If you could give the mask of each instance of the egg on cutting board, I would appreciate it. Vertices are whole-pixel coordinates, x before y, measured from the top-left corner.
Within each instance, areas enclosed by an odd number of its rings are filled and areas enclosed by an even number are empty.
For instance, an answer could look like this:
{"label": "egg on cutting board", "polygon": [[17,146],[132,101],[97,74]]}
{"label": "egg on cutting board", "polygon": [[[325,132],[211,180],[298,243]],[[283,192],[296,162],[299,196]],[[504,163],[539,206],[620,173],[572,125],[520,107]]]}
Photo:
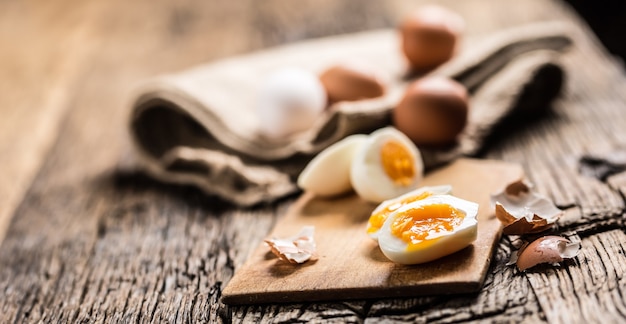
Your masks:
{"label": "egg on cutting board", "polygon": [[423,164],[420,152],[408,137],[393,127],[386,127],[373,132],[369,135],[360,134],[349,136],[325,149],[309,162],[298,178],[297,183],[300,188],[322,197],[328,197],[343,194],[353,190],[364,200],[377,203],[396,197],[415,189],[423,176]]}
{"label": "egg on cutting board", "polygon": [[433,195],[442,195],[451,193],[452,187],[449,185],[443,185],[439,186],[428,186],[419,188],[398,197],[387,200],[383,202],[372,212],[368,221],[367,230],[367,234],[376,241],[378,241],[379,232],[388,216],[402,207],[413,202],[427,198]]}
{"label": "egg on cutting board", "polygon": [[327,197],[344,194],[351,191],[352,187],[350,177],[350,170],[353,158],[358,148],[365,143],[368,135],[360,134],[349,136],[339,141],[322,151],[311,160],[300,174],[297,180],[298,187],[306,191],[311,192],[319,196]]}
{"label": "egg on cutting board", "polygon": [[386,257],[395,263],[404,264],[419,264],[435,260],[463,249],[477,238],[477,220],[478,204],[449,195],[433,195],[426,198],[414,201],[405,205],[388,215],[378,235],[378,242],[381,250]]}
{"label": "egg on cutting board", "polygon": [[353,188],[360,197],[368,201],[378,203],[401,195],[415,189],[423,177],[423,163],[420,152],[412,141],[403,133],[392,127],[384,127],[370,134],[365,143],[358,148],[352,161],[350,172],[350,177]]}

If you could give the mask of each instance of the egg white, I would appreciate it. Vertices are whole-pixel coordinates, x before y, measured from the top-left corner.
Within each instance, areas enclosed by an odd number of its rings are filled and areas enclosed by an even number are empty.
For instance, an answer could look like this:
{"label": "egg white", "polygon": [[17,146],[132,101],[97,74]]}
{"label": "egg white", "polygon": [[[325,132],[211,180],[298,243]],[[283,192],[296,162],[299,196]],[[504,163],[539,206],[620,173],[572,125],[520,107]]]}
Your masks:
{"label": "egg white", "polygon": [[[416,188],[423,175],[423,162],[419,151],[413,142],[403,133],[392,127],[385,127],[374,132],[369,136],[366,143],[360,147],[356,153],[351,166],[350,175],[352,186],[359,196],[365,200],[377,203],[399,196]],[[383,168],[380,153],[381,148],[386,142],[391,140],[397,141],[406,148],[413,160],[415,174],[411,182],[407,185],[401,185],[394,182],[385,172]]]}
{"label": "egg white", "polygon": [[[389,208],[393,210],[397,210],[406,204],[402,202],[412,197],[419,196],[427,192],[431,193],[431,195],[441,195],[450,194],[452,190],[452,186],[448,185],[441,185],[439,186],[424,186],[409,192],[398,197],[386,200],[379,204],[375,210],[370,214],[373,215],[378,214],[387,208],[393,205],[398,205]],[[374,232],[367,231],[369,236],[377,242],[380,229]],[[371,227],[368,221],[368,229]]]}
{"label": "egg white", "polygon": [[[477,222],[478,204],[448,195],[435,195],[406,205],[389,215],[380,231],[378,239],[379,246],[384,255],[393,262],[401,264],[418,264],[428,262],[449,255],[466,247],[477,238]],[[426,237],[425,241],[430,241],[421,248],[410,251],[408,249],[408,244],[398,237],[392,234],[391,229],[391,225],[397,217],[408,210],[422,206],[430,205],[432,204],[446,204],[451,206],[464,212],[465,216],[461,224],[451,232],[439,232],[432,233]]]}
{"label": "egg white", "polygon": [[314,193],[319,196],[331,196],[343,194],[351,191],[352,187],[350,179],[350,170],[352,161],[357,149],[365,143],[367,139],[367,135],[351,135],[325,149],[312,159],[298,177],[297,183],[300,188],[306,191]]}

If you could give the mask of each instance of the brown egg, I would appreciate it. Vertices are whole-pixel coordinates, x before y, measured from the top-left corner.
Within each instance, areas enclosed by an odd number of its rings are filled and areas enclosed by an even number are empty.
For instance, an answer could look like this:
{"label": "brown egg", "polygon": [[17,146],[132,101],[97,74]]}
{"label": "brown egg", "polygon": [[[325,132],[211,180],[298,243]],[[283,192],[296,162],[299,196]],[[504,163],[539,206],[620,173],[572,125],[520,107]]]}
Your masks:
{"label": "brown egg", "polygon": [[464,22],[462,17],[455,13],[445,8],[433,5],[429,5],[421,8],[406,17],[400,27],[402,39],[402,49],[412,69],[419,72],[425,72],[433,69],[449,60],[454,55],[458,40],[463,32],[464,28]]}
{"label": "brown egg", "polygon": [[353,63],[349,64],[339,64],[331,67],[325,71],[320,75],[320,79],[327,92],[330,103],[341,101],[352,101],[378,97],[383,95],[385,91],[385,86],[380,78],[375,71],[371,69],[366,65]]}
{"label": "brown egg", "polygon": [[392,122],[397,129],[404,133],[418,146],[440,146],[452,144],[456,141],[458,136],[465,127],[468,119],[468,96],[466,88],[461,84],[449,78],[433,76],[419,79],[408,86],[402,99],[392,112]]}
{"label": "brown egg", "polygon": [[517,254],[517,258],[516,263],[519,270],[524,271],[527,269],[543,263],[556,263],[575,257],[578,253],[580,249],[580,242],[572,242],[560,236],[544,236],[534,241],[521,249]]}

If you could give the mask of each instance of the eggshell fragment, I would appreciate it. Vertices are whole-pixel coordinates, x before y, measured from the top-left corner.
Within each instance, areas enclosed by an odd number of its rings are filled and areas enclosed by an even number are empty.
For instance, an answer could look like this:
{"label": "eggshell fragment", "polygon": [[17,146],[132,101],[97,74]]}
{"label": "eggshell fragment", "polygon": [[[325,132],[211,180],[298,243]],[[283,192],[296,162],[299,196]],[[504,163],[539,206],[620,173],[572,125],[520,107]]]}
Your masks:
{"label": "eggshell fragment", "polygon": [[274,238],[265,240],[265,242],[270,248],[271,252],[277,256],[280,260],[291,263],[300,264],[309,260],[316,252],[316,244],[313,237],[314,233],[314,226],[304,226],[296,236],[284,239],[278,239]]}
{"label": "eggshell fragment", "polygon": [[319,196],[328,197],[342,194],[352,191],[352,186],[350,176],[351,163],[358,148],[366,142],[367,135],[351,135],[325,149],[312,159],[307,165],[298,178],[297,183],[300,188],[306,191],[311,192]]}
{"label": "eggshell fragment", "polygon": [[403,98],[392,111],[392,121],[394,126],[409,137],[417,146],[444,146],[454,143],[467,124],[469,111],[468,95],[465,87],[452,79],[438,76],[433,76],[420,79],[410,84],[405,91]]}
{"label": "eggshell fragment", "polygon": [[450,59],[455,53],[458,41],[463,33],[465,25],[463,18],[457,14],[443,7],[434,5],[430,5],[419,8],[406,17],[400,27],[402,39],[402,50],[406,57],[412,69],[421,72],[429,71],[444,63]]}
{"label": "eggshell fragment", "polygon": [[352,101],[379,97],[383,95],[386,87],[382,79],[374,69],[362,63],[353,63],[344,63],[335,65],[327,69],[320,75],[320,79],[326,90],[330,103],[342,101]]}
{"label": "eggshell fragment", "polygon": [[560,236],[546,236],[538,239],[527,245],[518,251],[516,255],[517,258],[516,263],[519,270],[524,271],[539,264],[546,263],[558,263],[568,259],[574,258],[580,251],[580,242],[572,242]]}
{"label": "eggshell fragment", "polygon": [[510,184],[502,191],[491,196],[491,202],[495,207],[495,213],[497,218],[504,224],[503,233],[509,235],[521,235],[541,232],[546,230],[553,226],[557,219],[564,213],[559,209],[547,198],[535,192],[529,184],[521,180]]}
{"label": "eggshell fragment", "polygon": [[268,75],[259,89],[257,107],[257,112],[259,123],[259,131],[263,136],[274,139],[286,137],[306,130],[314,124],[326,107],[327,97],[325,90],[318,77],[312,72],[298,68],[283,68]]}
{"label": "eggshell fragment", "polygon": [[357,194],[365,200],[376,203],[396,197],[415,189],[423,177],[423,162],[419,150],[404,134],[392,127],[384,127],[370,134],[366,142],[358,148],[351,165],[350,176],[352,185]]}

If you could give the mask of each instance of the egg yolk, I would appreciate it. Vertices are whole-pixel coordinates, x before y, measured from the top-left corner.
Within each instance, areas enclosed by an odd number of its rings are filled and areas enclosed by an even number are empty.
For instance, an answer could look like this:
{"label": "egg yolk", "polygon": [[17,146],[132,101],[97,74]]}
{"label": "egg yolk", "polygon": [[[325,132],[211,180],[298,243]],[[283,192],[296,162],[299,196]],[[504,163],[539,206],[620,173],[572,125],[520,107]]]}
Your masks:
{"label": "egg yolk", "polygon": [[380,151],[381,163],[386,174],[397,184],[403,186],[407,186],[411,183],[415,176],[416,171],[414,167],[414,160],[408,149],[401,143],[397,141],[390,140],[383,144]]}
{"label": "egg yolk", "polygon": [[416,201],[424,199],[432,195],[432,192],[425,191],[418,195],[408,197],[400,201],[392,203],[388,205],[384,208],[378,212],[371,215],[369,219],[369,226],[366,233],[373,233],[379,230],[383,225],[389,214],[393,212],[403,206]]}
{"label": "egg yolk", "polygon": [[447,204],[432,204],[411,209],[401,214],[395,219],[391,225],[391,233],[408,244],[407,250],[416,250],[420,248],[420,244],[427,240],[428,236],[435,233],[447,232],[451,232],[462,223],[465,216],[464,212]]}

